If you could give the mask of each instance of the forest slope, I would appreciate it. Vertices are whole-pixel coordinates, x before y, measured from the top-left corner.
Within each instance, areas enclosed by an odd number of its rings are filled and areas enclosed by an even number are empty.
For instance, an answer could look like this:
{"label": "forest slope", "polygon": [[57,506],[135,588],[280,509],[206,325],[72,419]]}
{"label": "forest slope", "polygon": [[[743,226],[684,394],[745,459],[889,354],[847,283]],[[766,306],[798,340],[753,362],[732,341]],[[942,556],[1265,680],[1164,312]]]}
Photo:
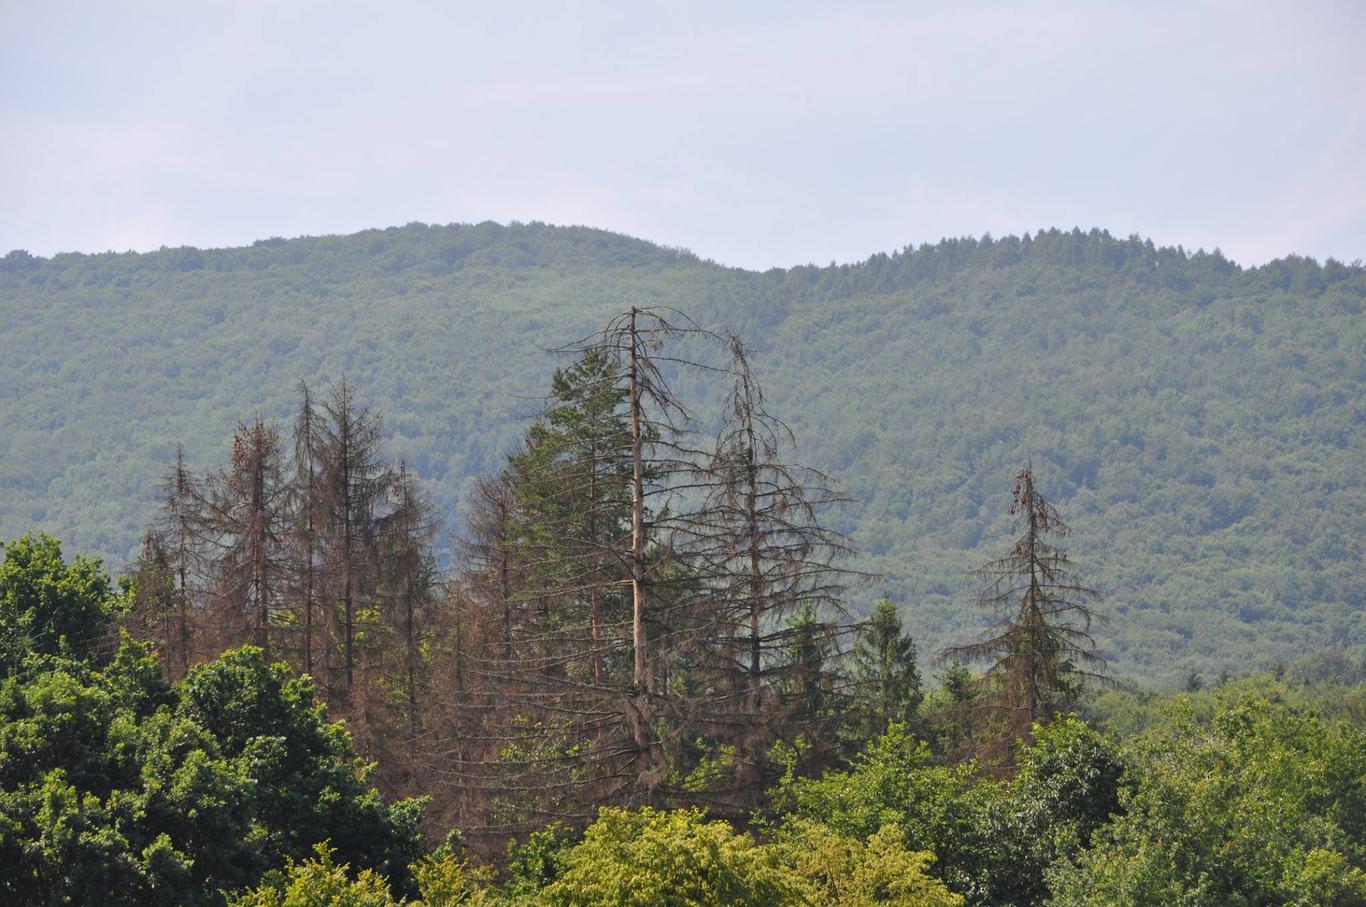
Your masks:
{"label": "forest slope", "polygon": [[473,475],[500,467],[556,362],[543,351],[586,333],[628,304],[674,305],[708,326],[730,325],[754,346],[753,363],[773,406],[795,429],[806,462],[830,471],[861,504],[837,516],[865,554],[861,565],[885,576],[853,590],[859,606],[886,592],[902,605],[925,652],[979,625],[970,569],[1005,552],[1010,480],[1024,458],[1075,530],[1071,555],[1106,596],[1101,642],[1121,675],[1172,678],[1192,668],[1253,667],[1325,647],[1366,654],[1366,601],[1361,586],[1366,499],[1366,269],[1292,258],[1245,270],[1222,258],[1073,230],[997,240],[950,240],[853,265],[747,272],[596,229],[484,225],[379,229],[350,236],[261,241],[244,249],[0,258],[0,538],[42,528],[120,567],[132,557],[177,442],[200,470],[224,461],[235,422],[255,415],[288,419],[299,379],[325,384],[346,372],[386,418],[390,456],[406,458],[452,521]]}

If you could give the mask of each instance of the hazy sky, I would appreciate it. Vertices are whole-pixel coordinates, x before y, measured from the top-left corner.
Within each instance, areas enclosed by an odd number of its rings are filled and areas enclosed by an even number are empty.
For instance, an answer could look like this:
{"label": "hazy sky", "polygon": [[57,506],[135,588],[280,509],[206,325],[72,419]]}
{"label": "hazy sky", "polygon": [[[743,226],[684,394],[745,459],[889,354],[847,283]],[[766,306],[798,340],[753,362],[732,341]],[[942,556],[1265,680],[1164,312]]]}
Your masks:
{"label": "hazy sky", "polygon": [[254,2],[138,4],[0,0],[0,253],[238,245],[266,236],[346,232],[415,221],[536,220],[602,226],[748,267],[851,260],[950,235],[1098,226],[1167,244],[1214,248],[1250,265],[1291,252],[1350,261],[1366,257],[1366,2],[1052,4],[647,2],[528,4]]}

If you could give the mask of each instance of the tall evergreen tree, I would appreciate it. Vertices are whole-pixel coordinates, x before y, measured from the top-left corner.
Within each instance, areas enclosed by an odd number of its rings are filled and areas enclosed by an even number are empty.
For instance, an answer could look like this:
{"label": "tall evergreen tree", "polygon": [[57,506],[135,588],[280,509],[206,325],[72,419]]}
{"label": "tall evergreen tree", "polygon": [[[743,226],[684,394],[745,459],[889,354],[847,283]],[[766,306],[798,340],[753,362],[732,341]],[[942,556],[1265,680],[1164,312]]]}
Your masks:
{"label": "tall evergreen tree", "polygon": [[902,723],[915,728],[919,708],[924,696],[918,667],[916,646],[912,637],[903,631],[903,625],[895,604],[883,597],[878,603],[871,618],[863,629],[853,651],[852,683],[862,738],[869,740],[886,732],[891,723]]}
{"label": "tall evergreen tree", "polygon": [[598,394],[610,388],[625,409],[619,411],[625,432],[619,433],[620,443],[611,454],[628,477],[629,547],[624,548],[625,581],[630,590],[629,650],[631,658],[629,685],[617,683],[607,699],[628,718],[620,730],[629,730],[629,762],[620,766],[620,792],[636,802],[653,802],[669,771],[661,730],[678,733],[678,723],[661,721],[661,710],[676,710],[671,677],[675,657],[694,647],[696,626],[689,621],[694,589],[676,569],[669,547],[679,526],[680,481],[695,468],[696,449],[687,430],[691,415],[669,383],[664,370],[706,368],[678,352],[688,340],[715,341],[718,337],[675,311],[633,307],[610,320],[603,329],[569,348],[576,357],[607,362],[611,381]]}
{"label": "tall evergreen tree", "polygon": [[621,407],[626,393],[620,385],[617,363],[600,350],[590,349],[568,367],[556,371],[545,410],[528,431],[521,451],[510,458],[509,473],[516,498],[515,536],[531,574],[529,580],[545,612],[554,607],[558,641],[563,645],[571,633],[583,633],[577,649],[586,650],[593,683],[600,686],[606,681],[606,663],[611,647],[608,623],[615,624],[620,609],[630,512],[630,472],[623,452],[629,448],[629,425]]}

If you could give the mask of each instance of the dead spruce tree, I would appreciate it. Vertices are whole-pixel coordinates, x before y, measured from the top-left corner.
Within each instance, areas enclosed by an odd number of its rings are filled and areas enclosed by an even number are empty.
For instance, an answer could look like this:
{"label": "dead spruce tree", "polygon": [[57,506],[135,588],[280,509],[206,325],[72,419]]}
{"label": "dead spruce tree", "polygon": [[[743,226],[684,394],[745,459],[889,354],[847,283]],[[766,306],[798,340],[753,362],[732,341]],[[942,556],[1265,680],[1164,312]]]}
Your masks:
{"label": "dead spruce tree", "polygon": [[743,803],[762,781],[766,754],[775,740],[817,749],[834,737],[828,722],[836,716],[839,692],[831,667],[850,623],[840,600],[849,574],[838,562],[851,551],[847,538],[821,520],[825,509],[848,501],[822,472],[789,460],[797,441],[787,425],[768,411],[762,388],[751,370],[742,341],[729,335],[731,384],[714,450],[690,479],[703,496],[699,508],[676,521],[681,556],[706,591],[703,611],[709,668],[699,673],[727,694],[702,697],[697,726],[707,727],[716,744],[734,752],[732,779]]}
{"label": "dead spruce tree", "polygon": [[315,444],[318,469],[316,506],[319,554],[324,594],[323,618],[328,622],[327,642],[330,671],[323,680],[329,702],[346,704],[356,683],[356,633],[358,612],[375,604],[378,561],[375,530],[377,511],[389,489],[391,476],[381,453],[381,425],[379,416],[358,400],[353,385],[344,377],[332,390],[322,405]]}
{"label": "dead spruce tree", "polygon": [[228,467],[210,479],[203,535],[211,553],[213,566],[213,589],[210,597],[211,625],[217,634],[216,645],[220,649],[251,642],[271,656],[273,625],[281,609],[285,583],[287,485],[278,430],[257,419],[250,426],[240,424],[234,436]]}
{"label": "dead spruce tree", "polygon": [[476,477],[461,519],[462,531],[453,544],[459,565],[453,576],[441,586],[433,624],[436,635],[427,664],[431,693],[423,712],[430,731],[421,741],[419,750],[438,793],[430,814],[449,827],[459,827],[479,842],[499,841],[507,820],[494,821],[492,801],[501,794],[517,797],[500,757],[526,736],[521,717],[527,710],[516,670],[523,665],[518,655],[526,643],[522,551],[513,541],[514,495],[505,470],[497,475]]}
{"label": "dead spruce tree", "polygon": [[181,676],[191,665],[246,642],[258,645],[269,654],[282,655],[276,645],[287,610],[290,547],[287,532],[290,485],[277,429],[259,420],[237,426],[226,466],[201,478],[191,474],[181,450],[165,480],[161,514],[146,536],[135,576],[142,590],[137,597],[148,606],[174,611],[175,641],[160,633],[159,641],[167,646],[164,662],[173,676]]}
{"label": "dead spruce tree", "polygon": [[[514,493],[506,472],[497,476],[479,476],[474,483],[471,502],[462,519],[465,530],[457,545],[462,565],[460,588],[452,597],[461,603],[462,635],[466,640],[477,631],[482,644],[496,649],[502,659],[512,661],[514,641],[518,635],[523,604],[519,593],[523,586],[521,548],[513,543]],[[463,669],[457,676],[463,689]]]}
{"label": "dead spruce tree", "polygon": [[377,596],[383,623],[395,640],[388,647],[387,682],[400,696],[404,739],[411,739],[417,736],[426,683],[422,645],[430,624],[436,578],[436,565],[430,549],[436,526],[431,504],[401,460],[390,485],[386,511],[378,518],[376,528],[379,570]]}
{"label": "dead spruce tree", "polygon": [[177,446],[175,461],[163,478],[160,514],[145,534],[143,547],[134,570],[136,596],[134,610],[127,623],[132,633],[155,641],[169,676],[180,679],[199,658],[204,647],[197,610],[205,588],[204,540],[210,507],[203,484],[188,468],[182,447]]}
{"label": "dead spruce tree", "polygon": [[1085,679],[1104,679],[1104,661],[1089,630],[1097,618],[1092,606],[1099,593],[1081,583],[1065,551],[1052,545],[1048,539],[1065,537],[1070,531],[1057,512],[1037,490],[1029,464],[1016,476],[1010,513],[1015,516],[1018,535],[1009,555],[984,565],[977,573],[988,582],[977,603],[996,618],[977,641],[943,650],[941,660],[990,661],[978,705],[987,712],[986,741],[989,756],[1002,761],[1015,739],[1032,739],[1031,726],[1073,706]]}
{"label": "dead spruce tree", "polygon": [[178,586],[172,552],[160,531],[148,530],[144,535],[138,558],[131,572],[134,596],[132,611],[123,619],[123,624],[133,636],[153,642],[168,675],[174,678],[182,678],[189,666],[190,615],[188,602]]}
{"label": "dead spruce tree", "polygon": [[292,477],[290,487],[288,536],[290,548],[288,584],[297,638],[293,651],[293,661],[303,673],[313,675],[318,654],[318,607],[320,564],[320,531],[322,524],[322,469],[320,459],[321,442],[318,416],[309,387],[302,380],[299,385],[300,406],[294,422]]}

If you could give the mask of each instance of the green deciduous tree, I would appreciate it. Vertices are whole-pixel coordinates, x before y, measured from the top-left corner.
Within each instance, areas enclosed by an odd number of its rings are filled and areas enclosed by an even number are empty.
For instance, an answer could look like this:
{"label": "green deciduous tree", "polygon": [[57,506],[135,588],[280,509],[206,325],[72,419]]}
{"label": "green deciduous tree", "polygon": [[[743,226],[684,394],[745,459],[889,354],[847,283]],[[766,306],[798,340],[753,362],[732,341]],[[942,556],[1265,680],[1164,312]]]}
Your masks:
{"label": "green deciduous tree", "polygon": [[847,770],[827,772],[819,778],[789,779],[775,793],[775,807],[797,818],[822,823],[838,834],[866,841],[888,824],[900,827],[908,850],[933,852],[938,858],[934,872],[958,893],[970,895],[985,889],[980,827],[980,780],[973,765],[945,766],[936,764],[927,746],[914,738],[903,725],[893,725],[887,734],[872,741]]}
{"label": "green deciduous tree", "polygon": [[336,864],[331,847],[319,845],[314,858],[301,862],[290,861],[276,884],[265,884],[230,900],[230,907],[400,907],[389,890],[388,880],[369,869],[361,870],[352,877],[346,864]]}
{"label": "green deciduous tree", "polygon": [[182,683],[167,683],[149,645],[126,639],[107,666],[61,654],[31,654],[21,671],[0,680],[0,865],[0,900],[18,905],[93,903],[116,905],[221,905],[221,892],[256,883],[261,873],[308,854],[316,843],[329,838],[351,864],[384,872],[400,890],[410,885],[406,867],[420,854],[420,801],[385,805],[365,783],[366,767],[355,758],[344,729],[327,721],[306,679],[290,679],[284,666],[268,666],[260,649],[245,648],[193,669]]}
{"label": "green deciduous tree", "polygon": [[1135,748],[1133,779],[1121,800],[1123,815],[1107,827],[1094,831],[1090,847],[1069,861],[1061,861],[1050,876],[1058,907],[1187,904],[1197,906],[1266,904],[1329,905],[1366,905],[1366,736],[1340,722],[1329,721],[1286,703],[1278,693],[1217,692],[1214,714],[1200,717],[1179,698],[1168,721],[1141,736]]}
{"label": "green deciduous tree", "polygon": [[849,770],[830,772],[819,778],[788,779],[777,792],[776,802],[791,818],[824,824],[834,833],[867,842],[886,826],[897,826],[907,850],[932,852],[937,859],[929,871],[973,905],[1038,905],[1048,898],[1043,874],[1055,860],[1077,853],[1116,809],[1121,765],[1113,747],[1076,718],[1064,718],[1035,728],[1035,743],[1022,747],[1018,756],[1020,770],[1012,781],[1002,781],[983,774],[970,762],[954,766],[938,765],[928,747],[897,724],[854,759]]}
{"label": "green deciduous tree", "polygon": [[27,535],[0,545],[4,557],[0,565],[0,677],[14,673],[28,654],[67,655],[77,658],[91,657],[106,640],[113,621],[132,606],[128,596],[116,590],[99,561],[78,557],[68,564],[63,557],[59,541],[45,534]]}
{"label": "green deciduous tree", "polygon": [[213,889],[248,883],[260,867],[250,850],[251,815],[247,807],[251,786],[243,766],[224,758],[205,729],[176,711],[173,698],[146,646],[126,642],[110,666],[101,671],[82,661],[50,658],[26,678],[11,677],[0,684],[0,864],[0,889],[6,902],[23,905],[94,903],[117,905],[214,903]]}
{"label": "green deciduous tree", "polygon": [[252,779],[252,812],[271,833],[261,844],[267,860],[277,863],[288,856],[301,857],[319,840],[326,838],[346,862],[377,868],[394,879],[403,879],[407,865],[418,856],[421,838],[417,828],[423,802],[408,799],[389,806],[365,783],[371,767],[354,756],[349,736],[341,724],[328,722],[325,708],[315,702],[311,679],[292,675],[286,665],[268,663],[259,649],[244,646],[194,670],[177,687],[179,711],[208,731],[225,757],[247,761]]}
{"label": "green deciduous tree", "polygon": [[1064,716],[1033,728],[1032,743],[1019,749],[1016,776],[999,789],[999,795],[983,798],[978,823],[982,891],[988,892],[983,903],[1025,906],[1046,904],[1051,894],[1045,874],[1054,862],[1074,856],[1121,809],[1119,798],[1124,767],[1115,746],[1074,716]]}
{"label": "green deciduous tree", "polygon": [[928,871],[935,860],[933,853],[907,850],[903,831],[894,824],[884,825],[866,840],[837,834],[820,823],[798,819],[784,826],[774,847],[784,854],[786,862],[807,888],[805,903],[843,907],[960,907],[964,902],[963,897],[951,891]]}
{"label": "green deciduous tree", "polygon": [[786,871],[779,853],[756,844],[748,835],[737,835],[726,822],[708,821],[696,810],[661,812],[647,808],[636,811],[604,809],[585,833],[582,842],[566,854],[563,874],[541,892],[540,902],[559,907],[704,907],[720,904],[755,907],[801,903],[801,883]]}

